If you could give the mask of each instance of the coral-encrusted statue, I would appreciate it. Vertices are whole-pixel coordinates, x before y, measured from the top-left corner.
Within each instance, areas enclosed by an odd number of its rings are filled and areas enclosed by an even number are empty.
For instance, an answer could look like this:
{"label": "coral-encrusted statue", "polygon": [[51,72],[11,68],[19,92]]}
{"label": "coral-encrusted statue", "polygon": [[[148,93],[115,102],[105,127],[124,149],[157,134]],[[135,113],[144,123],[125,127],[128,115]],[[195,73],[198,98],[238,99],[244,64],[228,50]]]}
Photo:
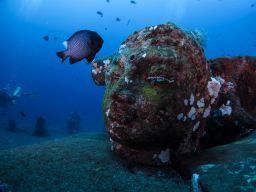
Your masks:
{"label": "coral-encrusted statue", "polygon": [[[164,24],[145,28],[132,34],[119,48],[119,52],[112,56],[95,61],[93,65],[92,75],[96,85],[106,85],[103,107],[105,114],[106,127],[112,141],[112,150],[131,161],[153,165],[165,165],[184,157],[199,149],[200,142],[207,147],[231,141],[248,132],[251,127],[256,125],[254,117],[256,109],[254,100],[256,91],[255,58],[235,58],[226,62],[229,67],[233,69],[240,67],[240,72],[231,71],[222,73],[221,66],[221,59],[207,62],[201,44],[200,37],[196,37],[194,33],[184,31],[172,24]],[[218,122],[224,122],[229,125],[238,124],[239,129],[230,134],[230,138],[220,137],[215,141],[215,136],[223,133],[222,128],[218,133]],[[239,66],[230,66],[232,62],[239,60]],[[209,64],[212,63],[212,77]],[[236,80],[237,72],[240,80]],[[216,118],[216,112],[221,114]],[[200,139],[204,136],[204,142]],[[205,127],[206,121],[209,125]],[[237,100],[237,97],[244,101]],[[253,106],[249,105],[254,102]]]}

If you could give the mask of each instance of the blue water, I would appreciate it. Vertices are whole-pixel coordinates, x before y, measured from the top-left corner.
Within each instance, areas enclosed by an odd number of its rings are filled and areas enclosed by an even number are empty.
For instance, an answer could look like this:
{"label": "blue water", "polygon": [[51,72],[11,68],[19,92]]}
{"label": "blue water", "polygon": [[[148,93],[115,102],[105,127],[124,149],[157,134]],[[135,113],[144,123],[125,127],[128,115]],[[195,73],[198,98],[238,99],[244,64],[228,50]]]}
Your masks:
{"label": "blue water", "polygon": [[[131,4],[129,0],[112,0],[108,3],[104,0],[0,0],[0,88],[9,84],[12,89],[20,85],[24,91],[32,91],[37,93],[41,96],[35,98],[25,97],[18,100],[16,105],[0,109],[1,118],[5,120],[14,119],[21,125],[28,126],[34,124],[36,117],[40,115],[44,116],[49,127],[53,127],[61,132],[64,128],[67,118],[71,112],[76,111],[80,113],[84,131],[102,131],[104,125],[102,111],[102,100],[104,92],[104,88],[95,85],[91,77],[91,65],[86,64],[84,60],[74,65],[70,65],[66,62],[60,65],[60,60],[56,55],[56,51],[63,50],[62,42],[77,30],[86,29],[96,31],[104,38],[104,44],[101,50],[97,55],[97,59],[113,54],[124,40],[133,32],[144,27],[168,22],[172,22],[185,29],[199,29],[207,34],[207,44],[205,51],[207,57],[212,58],[226,55],[230,56],[239,55],[255,55],[256,47],[256,0],[136,0],[137,4]],[[20,109],[25,111],[26,117],[22,118],[19,114]],[[44,35],[49,35],[49,42],[43,39]],[[101,18],[96,12],[100,11],[104,14]],[[120,18],[121,22],[116,22],[116,17]],[[52,40],[54,36],[58,37],[57,41]],[[131,24],[126,25],[129,19]]]}

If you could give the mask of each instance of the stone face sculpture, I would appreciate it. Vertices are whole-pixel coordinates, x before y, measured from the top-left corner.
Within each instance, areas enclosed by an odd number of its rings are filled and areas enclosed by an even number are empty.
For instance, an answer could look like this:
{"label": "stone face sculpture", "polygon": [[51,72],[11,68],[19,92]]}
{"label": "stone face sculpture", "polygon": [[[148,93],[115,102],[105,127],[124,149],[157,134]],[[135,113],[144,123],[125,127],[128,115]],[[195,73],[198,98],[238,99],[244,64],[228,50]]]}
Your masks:
{"label": "stone face sculpture", "polygon": [[[251,128],[256,125],[253,114],[256,107],[244,110],[237,98],[238,93],[242,94],[239,98],[245,98],[256,93],[254,85],[249,85],[251,89],[247,91],[247,96],[243,95],[248,83],[236,79],[237,75],[241,79],[247,78],[255,83],[255,58],[233,58],[225,62],[221,59],[207,61],[200,43],[200,37],[192,32],[186,32],[172,24],[165,24],[151,27],[147,27],[131,35],[120,47],[118,52],[114,55],[95,61],[93,65],[92,74],[94,80],[97,85],[107,86],[103,103],[103,107],[107,130],[112,140],[112,150],[121,156],[131,161],[144,164],[157,165],[169,164],[189,155],[204,145],[208,147],[229,142],[244,134],[248,133]],[[226,64],[229,69],[221,74],[222,69]],[[235,119],[239,121],[233,133],[231,128],[236,124]],[[239,75],[234,71],[235,67],[240,67]],[[237,66],[232,66],[233,60],[241,64]],[[226,128],[218,130],[221,122]],[[209,63],[211,63],[211,72]]]}
{"label": "stone face sculpture", "polygon": [[[139,153],[142,148],[146,157],[150,157],[153,165],[154,160],[158,165],[162,153],[186,155],[196,150],[200,139],[204,131],[205,118],[209,116],[211,109],[211,103],[218,95],[218,88],[219,84],[210,79],[210,73],[209,66],[204,56],[203,50],[197,41],[190,35],[172,24],[166,24],[153,27],[148,27],[136,32],[132,35],[120,46],[119,53],[104,60],[94,62],[93,76],[97,75],[101,77],[95,81],[102,85],[106,84],[106,90],[103,107],[104,109],[107,129],[113,141],[113,149],[123,154],[128,150],[131,158],[133,153]],[[105,74],[105,81],[102,81],[103,77],[99,74]],[[170,161],[165,160],[161,163],[166,163]]]}

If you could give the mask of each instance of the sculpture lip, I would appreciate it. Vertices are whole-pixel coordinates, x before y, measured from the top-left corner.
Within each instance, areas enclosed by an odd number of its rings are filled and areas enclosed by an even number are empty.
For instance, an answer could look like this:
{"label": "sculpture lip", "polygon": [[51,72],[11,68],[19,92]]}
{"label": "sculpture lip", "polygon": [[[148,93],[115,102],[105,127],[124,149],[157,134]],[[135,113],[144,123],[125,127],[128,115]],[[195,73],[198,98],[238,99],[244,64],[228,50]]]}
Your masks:
{"label": "sculpture lip", "polygon": [[113,122],[117,122],[119,124],[126,126],[131,124],[131,122],[137,118],[137,114],[135,108],[133,106],[125,104],[121,104],[116,102],[113,102],[110,108],[110,111],[109,120]]}

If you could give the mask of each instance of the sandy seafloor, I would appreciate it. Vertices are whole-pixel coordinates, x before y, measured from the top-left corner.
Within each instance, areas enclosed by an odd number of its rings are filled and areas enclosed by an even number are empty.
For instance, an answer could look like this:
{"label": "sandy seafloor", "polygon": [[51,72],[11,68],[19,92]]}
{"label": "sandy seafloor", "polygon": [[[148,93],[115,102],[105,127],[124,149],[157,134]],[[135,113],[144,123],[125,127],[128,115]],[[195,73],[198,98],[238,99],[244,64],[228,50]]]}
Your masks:
{"label": "sandy seafloor", "polygon": [[170,170],[160,169],[148,171],[148,169],[134,167],[119,159],[111,152],[110,141],[106,134],[102,133],[84,133],[76,134],[72,136],[55,139],[51,137],[39,138],[23,133],[10,133],[0,128],[0,181],[9,186],[9,191],[16,192],[59,192],[81,192],[85,191],[102,192],[106,191],[121,192],[137,192],[172,191],[182,192],[191,191],[190,182],[182,180],[175,172]]}

